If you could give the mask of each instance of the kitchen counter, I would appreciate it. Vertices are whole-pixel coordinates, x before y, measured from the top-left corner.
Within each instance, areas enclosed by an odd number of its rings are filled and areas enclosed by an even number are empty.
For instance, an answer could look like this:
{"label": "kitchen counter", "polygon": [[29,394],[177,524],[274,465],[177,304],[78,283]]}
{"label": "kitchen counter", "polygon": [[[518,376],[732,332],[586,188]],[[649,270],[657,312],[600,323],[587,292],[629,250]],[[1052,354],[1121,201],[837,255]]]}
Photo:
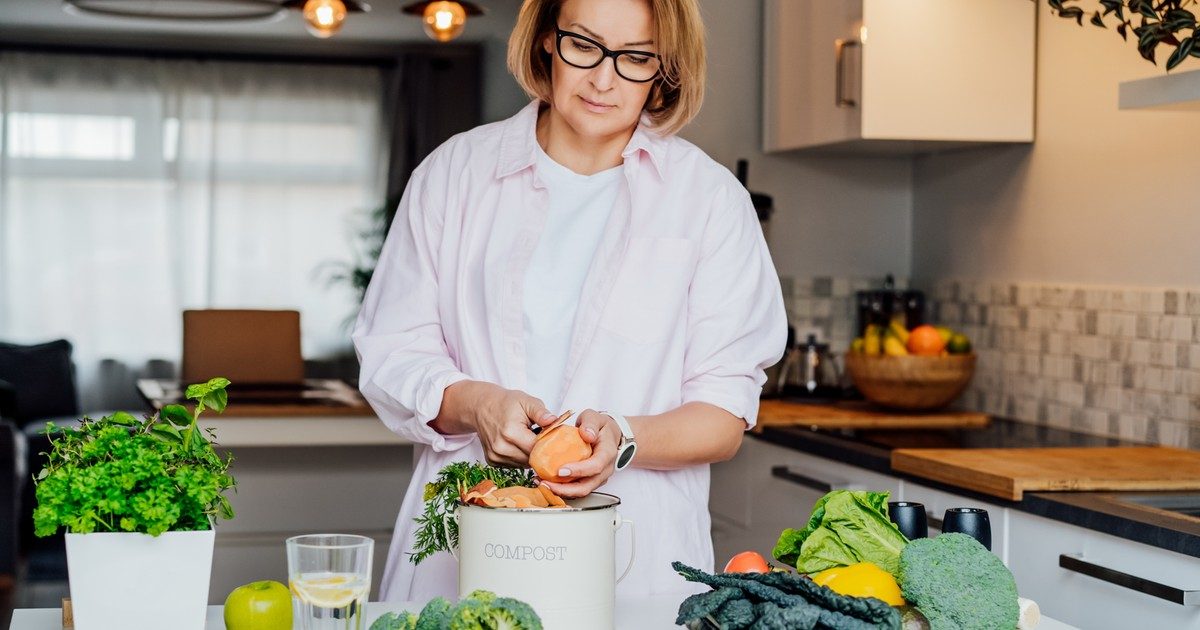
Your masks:
{"label": "kitchen counter", "polygon": [[[615,627],[621,630],[649,630],[679,628],[674,623],[678,605],[686,595],[660,596],[618,601],[615,610],[616,622]],[[61,630],[61,609],[23,609],[15,611],[10,630]],[[405,603],[373,602],[367,605],[367,620],[372,622],[385,613],[405,610],[418,612],[424,604]],[[206,630],[224,630],[223,606],[209,606]],[[1043,616],[1037,630],[1069,630],[1074,627]]]}
{"label": "kitchen counter", "polygon": [[1022,501],[1006,501],[953,486],[893,471],[891,467],[891,450],[899,448],[986,448],[1132,446],[1137,443],[997,418],[988,427],[975,429],[917,430],[824,430],[801,426],[768,427],[752,438],[922,484],[931,487],[1093,530],[1141,543],[1200,558],[1200,518],[1130,503],[1128,497],[1166,496],[1178,493],[1122,492],[1049,492],[1027,493]]}

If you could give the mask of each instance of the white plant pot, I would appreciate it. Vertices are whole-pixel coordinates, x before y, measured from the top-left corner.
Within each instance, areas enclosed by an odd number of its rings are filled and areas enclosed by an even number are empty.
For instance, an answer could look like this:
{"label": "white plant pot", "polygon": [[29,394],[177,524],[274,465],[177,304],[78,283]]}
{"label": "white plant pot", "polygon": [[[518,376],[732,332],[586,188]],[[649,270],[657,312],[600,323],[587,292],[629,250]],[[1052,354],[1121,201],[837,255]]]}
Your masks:
{"label": "white plant pot", "polygon": [[65,534],[71,599],[76,630],[204,630],[215,536],[212,529],[205,531],[166,532],[157,537],[139,533],[115,533]]}

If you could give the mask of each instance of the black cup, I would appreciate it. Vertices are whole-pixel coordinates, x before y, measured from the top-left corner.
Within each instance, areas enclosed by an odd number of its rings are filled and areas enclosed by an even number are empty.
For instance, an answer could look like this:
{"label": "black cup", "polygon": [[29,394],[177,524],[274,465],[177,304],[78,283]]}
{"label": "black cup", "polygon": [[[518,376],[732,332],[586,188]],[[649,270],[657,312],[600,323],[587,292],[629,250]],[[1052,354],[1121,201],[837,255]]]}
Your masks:
{"label": "black cup", "polygon": [[899,501],[901,502],[888,502],[888,515],[890,519],[907,539],[912,540],[928,537],[928,525],[925,507],[920,503]]}
{"label": "black cup", "polygon": [[944,516],[942,530],[943,534],[954,532],[966,534],[975,539],[991,551],[991,532],[989,516],[986,510],[978,508],[971,508],[961,507],[947,509]]}

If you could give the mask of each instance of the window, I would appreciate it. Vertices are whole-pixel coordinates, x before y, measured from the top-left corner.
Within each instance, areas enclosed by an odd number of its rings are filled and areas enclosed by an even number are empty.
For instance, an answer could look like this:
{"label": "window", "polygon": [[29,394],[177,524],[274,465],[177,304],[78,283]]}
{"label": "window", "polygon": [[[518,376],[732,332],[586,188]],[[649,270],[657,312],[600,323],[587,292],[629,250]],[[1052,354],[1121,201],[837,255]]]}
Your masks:
{"label": "window", "polygon": [[295,308],[301,311],[306,356],[324,356],[350,347],[345,321],[357,308],[352,288],[330,289],[317,276],[322,264],[352,258],[351,220],[380,203],[386,159],[381,115],[382,77],[374,68],[212,62],[0,53],[0,112],[4,143],[0,164],[0,338],[26,342],[63,336],[73,341],[86,393],[90,367],[103,358],[116,358],[136,367],[150,358],[178,359],[183,308]]}

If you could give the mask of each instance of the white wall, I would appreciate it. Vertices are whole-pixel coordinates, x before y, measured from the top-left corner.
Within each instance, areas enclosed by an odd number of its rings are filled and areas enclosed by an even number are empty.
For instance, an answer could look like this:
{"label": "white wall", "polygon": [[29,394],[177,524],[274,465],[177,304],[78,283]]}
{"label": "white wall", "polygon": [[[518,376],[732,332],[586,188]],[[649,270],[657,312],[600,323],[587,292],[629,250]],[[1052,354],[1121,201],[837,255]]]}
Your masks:
{"label": "white wall", "polygon": [[[1139,58],[1132,40],[1126,43],[1113,31],[1079,26],[1050,14],[1044,3],[1039,2],[1037,85],[1037,136],[1032,147],[988,148],[921,158],[914,163],[913,272],[920,284],[947,277],[1012,281],[1154,286],[1200,286],[1200,198],[1196,185],[1200,169],[1200,112],[1119,111],[1117,107],[1118,82],[1161,74],[1167,55],[1162,53],[1158,68]],[[1177,70],[1200,69],[1200,60],[1190,58]]]}
{"label": "white wall", "polygon": [[804,277],[818,275],[853,276],[881,276],[890,272],[904,278],[910,274],[911,170],[908,160],[830,157],[795,154],[761,154],[762,87],[762,3],[757,1],[701,0],[708,36],[709,71],[706,101],[698,118],[680,134],[732,170],[738,158],[749,159],[749,188],[774,196],[775,210],[769,229],[771,251],[781,275]]}

